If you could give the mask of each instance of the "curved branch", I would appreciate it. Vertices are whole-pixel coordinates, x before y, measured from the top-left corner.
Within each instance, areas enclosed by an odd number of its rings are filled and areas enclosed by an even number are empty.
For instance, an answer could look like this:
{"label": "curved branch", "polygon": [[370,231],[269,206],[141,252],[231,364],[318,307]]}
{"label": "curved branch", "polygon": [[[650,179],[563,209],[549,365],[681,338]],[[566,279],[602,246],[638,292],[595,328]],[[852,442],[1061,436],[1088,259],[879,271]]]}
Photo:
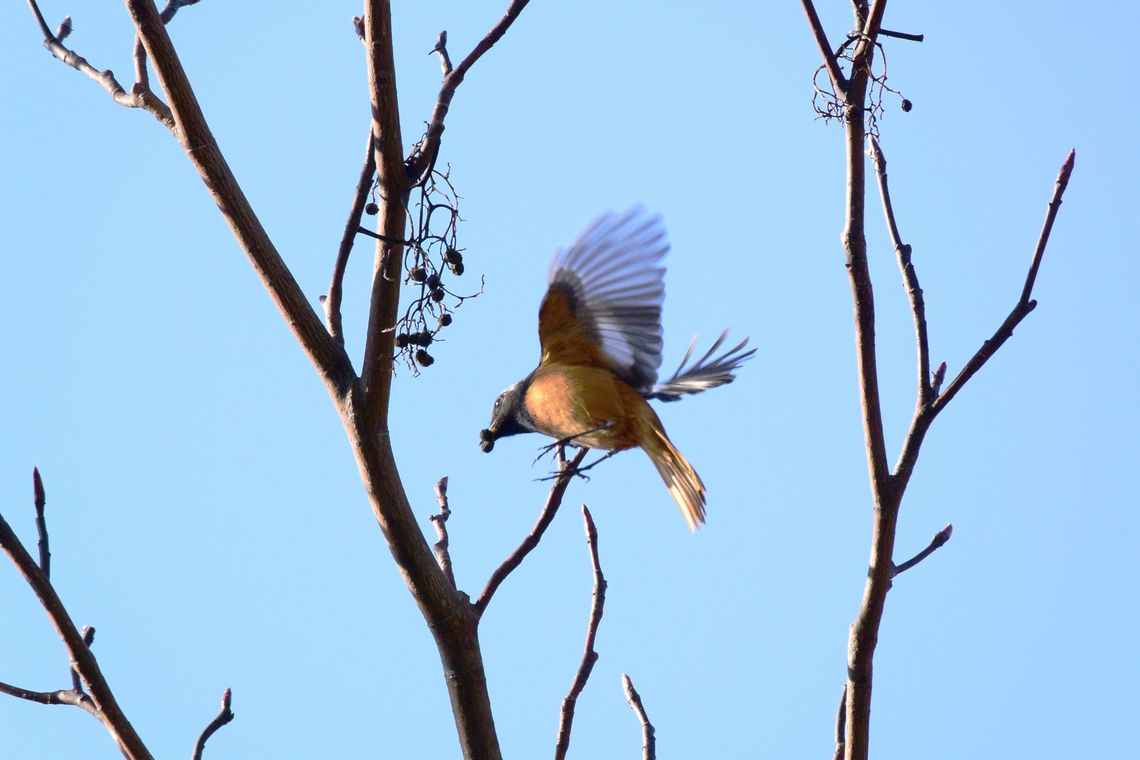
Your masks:
{"label": "curved branch", "polygon": [[191,760],[201,760],[205,747],[206,742],[221,728],[233,721],[235,716],[231,709],[232,692],[228,687],[223,693],[220,711],[203,730],[197,739]]}
{"label": "curved branch", "polygon": [[559,509],[565,492],[568,486],[589,449],[581,448],[573,459],[562,462],[550,492],[538,519],[531,531],[524,539],[518,548],[494,571],[474,605],[477,616],[481,617],[496,591],[509,574],[514,571],[537,545]]}

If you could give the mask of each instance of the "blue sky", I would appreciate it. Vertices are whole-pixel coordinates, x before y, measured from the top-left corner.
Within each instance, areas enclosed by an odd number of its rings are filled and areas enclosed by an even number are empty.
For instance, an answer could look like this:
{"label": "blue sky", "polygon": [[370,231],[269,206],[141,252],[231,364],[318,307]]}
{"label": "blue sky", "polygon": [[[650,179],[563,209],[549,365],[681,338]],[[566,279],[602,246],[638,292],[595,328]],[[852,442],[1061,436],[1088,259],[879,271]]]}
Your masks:
{"label": "blue sky", "polygon": [[[541,758],[552,751],[559,707],[580,656],[592,581],[577,505],[594,511],[609,590],[594,674],[577,708],[572,757],[637,757],[640,730],[620,691],[619,673],[630,673],[655,724],[662,757],[826,757],[869,550],[870,506],[855,379],[849,291],[842,260],[842,130],[815,120],[809,103],[817,53],[798,4],[558,3],[536,1],[461,87],[451,109],[442,153],[460,190],[467,282],[487,292],[459,310],[429,372],[396,378],[392,430],[404,484],[427,530],[436,479],[450,476],[452,551],[460,585],[473,594],[531,526],[546,493],[534,437],[505,440],[488,456],[476,445],[496,394],[538,360],[534,321],[550,255],[598,212],[641,202],[663,214],[672,240],[665,311],[665,365],[671,371],[693,335],[749,334],[760,351],[733,385],[660,410],[671,436],[709,485],[709,525],[692,536],[644,455],[623,453],[574,486],[543,544],[500,591],[483,621],[482,640],[504,755]],[[4,319],[0,321],[0,509],[32,543],[31,467],[46,478],[56,585],[78,622],[98,628],[95,651],[123,706],[158,756],[184,756],[230,686],[238,719],[212,740],[207,757],[457,757],[455,736],[435,648],[380,539],[333,407],[175,142],[149,115],[116,107],[97,86],[47,56],[23,3],[0,8],[0,59],[9,73],[0,168]],[[1140,629],[1136,424],[1139,155],[1133,133],[1140,111],[1125,82],[1140,6],[1043,2],[1027,13],[1002,4],[891,4],[886,26],[927,35],[925,43],[886,42],[891,83],[915,103],[909,115],[889,106],[881,126],[899,221],[926,291],[933,357],[957,371],[1016,301],[1059,165],[1072,146],[1078,163],[1034,292],[1040,306],[936,423],[924,447],[900,520],[900,560],[952,521],[953,541],[897,582],[889,598],[875,670],[874,750],[879,757],[1109,757],[1132,747]],[[313,305],[325,290],[369,126],[364,58],[349,23],[359,4],[202,3],[180,13],[171,30],[220,145]],[[404,139],[420,135],[439,85],[434,38],[445,27],[458,58],[499,18],[502,3],[402,3],[394,20]],[[876,201],[868,214],[888,446],[897,453],[914,403],[912,325]],[[44,691],[67,685],[66,656],[32,595],[9,567],[0,570],[0,680]],[[79,711],[0,699],[0,733],[12,758],[118,757],[101,726]],[[72,44],[95,64],[128,76],[131,33],[121,5],[48,3],[47,16],[75,16]],[[358,365],[372,247],[362,240],[350,266],[344,324]],[[851,24],[846,2],[819,7],[833,40]]]}

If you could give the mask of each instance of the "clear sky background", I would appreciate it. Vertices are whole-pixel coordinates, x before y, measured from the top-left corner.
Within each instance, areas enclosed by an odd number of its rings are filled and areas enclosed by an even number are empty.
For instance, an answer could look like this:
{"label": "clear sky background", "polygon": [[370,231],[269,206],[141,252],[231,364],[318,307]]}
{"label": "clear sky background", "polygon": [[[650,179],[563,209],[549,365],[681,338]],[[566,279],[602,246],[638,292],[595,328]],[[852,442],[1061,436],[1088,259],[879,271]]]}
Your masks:
{"label": "clear sky background", "polygon": [[[637,758],[641,730],[621,693],[619,673],[631,674],[656,727],[661,757],[826,758],[868,556],[871,514],[855,374],[849,290],[841,246],[843,171],[842,128],[815,120],[809,95],[818,54],[798,3],[535,2],[456,94],[442,148],[462,197],[465,285],[487,291],[460,309],[430,371],[396,378],[391,429],[404,483],[427,531],[435,480],[450,475],[452,552],[460,585],[473,594],[529,529],[547,491],[533,436],[504,441],[488,456],[476,445],[496,394],[537,362],[535,319],[550,255],[598,212],[641,202],[664,215],[672,240],[665,311],[665,368],[671,371],[695,332],[708,341],[728,324],[760,349],[735,384],[660,410],[670,434],[709,485],[709,524],[693,536],[643,454],[623,453],[574,486],[542,545],[500,591],[481,625],[484,653],[504,755],[528,759],[552,754],[559,707],[580,657],[592,583],[577,505],[586,501],[595,514],[609,590],[594,674],[577,707],[572,757]],[[379,536],[334,408],[176,143],[149,115],[115,106],[100,88],[47,55],[24,3],[0,8],[0,59],[7,74],[1,149],[0,510],[33,545],[31,467],[45,475],[56,585],[78,622],[98,628],[95,651],[122,705],[158,757],[184,757],[230,686],[238,719],[210,742],[207,758],[459,756],[436,649]],[[1116,757],[1134,748],[1140,607],[1137,423],[1140,154],[1131,75],[1140,4],[893,3],[885,25],[927,35],[925,44],[886,41],[891,83],[915,103],[908,115],[890,101],[881,125],[900,225],[925,287],[933,356],[955,373],[1015,304],[1061,160],[1076,147],[1075,172],[1034,292],[1041,305],[936,423],[928,438],[900,518],[900,561],[952,521],[951,544],[898,580],[889,597],[876,661],[873,748],[878,758]],[[363,55],[349,22],[360,3],[208,2],[181,11],[171,31],[222,149],[314,307],[326,286],[363,152],[369,114]],[[442,28],[457,59],[496,21],[506,2],[399,3],[394,21],[405,141],[419,136],[439,86],[439,65],[428,53]],[[905,297],[874,194],[869,219],[887,439],[894,459],[914,405],[914,347]],[[32,594],[5,561],[0,572],[0,680],[43,691],[68,685],[66,655]],[[120,756],[100,725],[79,710],[0,699],[0,755],[23,759]],[[44,1],[51,22],[74,15],[72,44],[95,64],[129,78],[131,32],[122,4]],[[359,367],[372,246],[362,239],[350,267],[344,322]],[[846,2],[820,6],[833,41],[851,26]]]}

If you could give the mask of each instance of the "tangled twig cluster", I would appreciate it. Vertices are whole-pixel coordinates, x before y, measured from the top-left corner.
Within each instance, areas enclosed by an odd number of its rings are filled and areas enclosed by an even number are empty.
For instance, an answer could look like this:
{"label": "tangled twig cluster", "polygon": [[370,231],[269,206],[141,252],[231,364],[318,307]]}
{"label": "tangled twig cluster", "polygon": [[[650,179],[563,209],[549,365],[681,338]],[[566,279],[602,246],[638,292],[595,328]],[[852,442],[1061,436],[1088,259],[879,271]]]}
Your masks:
{"label": "tangled twig cluster", "polygon": [[[909,112],[913,104],[898,91],[887,84],[887,61],[883,44],[876,40],[874,44],[878,53],[867,72],[868,84],[865,112],[867,134],[879,138],[878,122],[885,112],[883,101],[888,93],[898,97],[900,108],[905,112]],[[820,65],[813,74],[813,89],[812,104],[818,118],[826,120],[845,118],[846,106],[842,95],[837,93],[827,73],[826,65]],[[852,62],[855,45],[864,35],[851,32],[835,53],[836,60],[849,66]],[[879,62],[882,71],[874,71],[874,62]],[[820,78],[821,73],[823,77],[822,85]]]}

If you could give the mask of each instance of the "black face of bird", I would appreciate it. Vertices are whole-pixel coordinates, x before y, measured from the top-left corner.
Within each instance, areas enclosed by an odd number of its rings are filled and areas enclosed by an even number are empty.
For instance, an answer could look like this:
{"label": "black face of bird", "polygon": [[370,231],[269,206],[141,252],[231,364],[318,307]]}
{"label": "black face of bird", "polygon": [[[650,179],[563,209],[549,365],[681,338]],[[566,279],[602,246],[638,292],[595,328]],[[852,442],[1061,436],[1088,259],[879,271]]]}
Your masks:
{"label": "black face of bird", "polygon": [[485,452],[489,452],[493,449],[496,439],[529,431],[520,423],[519,414],[520,397],[523,383],[519,382],[502,391],[493,405],[492,417],[489,427],[480,432],[480,447]]}

